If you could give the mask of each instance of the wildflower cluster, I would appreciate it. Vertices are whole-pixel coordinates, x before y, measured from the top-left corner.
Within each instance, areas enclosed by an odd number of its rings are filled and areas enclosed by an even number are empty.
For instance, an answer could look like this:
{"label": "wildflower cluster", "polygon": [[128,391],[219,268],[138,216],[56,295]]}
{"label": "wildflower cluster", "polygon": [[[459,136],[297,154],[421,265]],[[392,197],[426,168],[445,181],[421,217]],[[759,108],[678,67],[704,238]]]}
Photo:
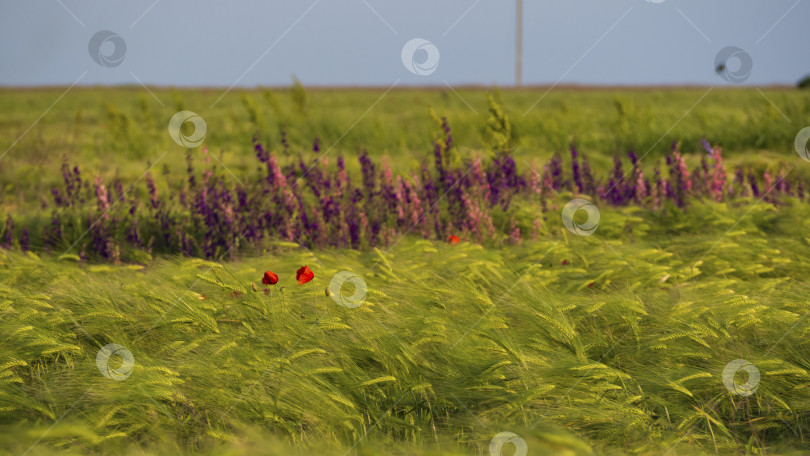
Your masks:
{"label": "wildflower cluster", "polygon": [[[624,171],[625,161],[616,154],[612,170],[601,177],[595,176],[586,156],[572,144],[568,168],[558,153],[540,168],[528,167],[521,172],[509,148],[501,148],[490,159],[457,156],[449,122],[443,118],[433,145],[433,156],[408,174],[395,174],[385,159],[377,163],[366,150],[358,154],[359,176],[349,175],[344,156],[337,156],[334,166],[320,153],[319,139],[314,141],[312,158],[279,158],[254,138],[254,149],[260,171],[237,180],[211,162],[207,149],[202,150],[204,166],[198,174],[190,153],[185,177],[179,180],[164,172],[168,192],[161,191],[150,170],[144,177],[145,188],[126,190],[120,180],[84,179],[79,166],[63,165],[64,187],[52,189],[52,213],[48,224],[30,228],[8,214],[2,236],[3,246],[19,245],[25,251],[32,244],[51,250],[67,249],[83,258],[90,254],[117,262],[125,251],[169,252],[209,258],[233,255],[242,248],[257,247],[267,240],[280,239],[308,246],[362,249],[391,244],[407,234],[445,241],[451,235],[467,241],[521,243],[529,226],[535,240],[543,231],[542,212],[557,210],[557,194],[562,191],[586,195],[602,204],[621,206],[633,204],[656,210],[667,204],[686,210],[691,198],[703,198],[719,201],[739,197],[763,197],[773,203],[786,194],[804,199],[804,186],[800,179],[788,180],[784,171],[774,175],[738,168],[729,180],[720,147],[704,141],[706,153],[697,167],[690,170],[677,142],[665,158],[665,170],[656,164],[649,178],[642,170],[640,160],[632,150],[628,155],[630,170]],[[540,205],[538,216],[521,230],[512,206],[515,198],[527,198]],[[285,136],[282,146],[287,156],[290,145]]]}

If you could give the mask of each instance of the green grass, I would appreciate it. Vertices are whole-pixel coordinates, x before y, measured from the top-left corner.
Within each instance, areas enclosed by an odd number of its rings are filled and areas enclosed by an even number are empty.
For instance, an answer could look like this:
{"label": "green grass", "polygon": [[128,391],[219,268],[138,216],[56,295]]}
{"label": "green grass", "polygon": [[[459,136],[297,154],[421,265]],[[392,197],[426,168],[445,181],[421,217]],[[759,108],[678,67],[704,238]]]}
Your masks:
{"label": "green grass", "polygon": [[[733,204],[697,203],[687,211],[652,213],[633,208],[603,209],[600,227],[592,237],[574,236],[549,214],[550,236],[509,248],[493,249],[463,242],[456,246],[404,238],[389,251],[310,251],[282,243],[238,261],[220,264],[181,258],[161,258],[145,267],[77,264],[73,260],[5,252],[0,269],[0,449],[8,454],[61,452],[104,454],[203,453],[214,454],[345,454],[350,448],[357,454],[489,454],[488,443],[498,432],[514,432],[526,440],[530,454],[667,454],[745,454],[799,454],[810,449],[806,432],[810,423],[810,329],[808,287],[810,207],[794,202],[778,209],[766,203],[740,199]],[[359,274],[369,287],[364,304],[354,309],[340,306],[323,292],[332,276],[343,269]],[[763,376],[754,396],[732,396],[721,379],[724,365],[740,357],[752,362]],[[122,344],[133,353],[135,365],[129,378],[118,382],[102,376],[94,362],[100,346]],[[261,293],[261,275],[269,268],[282,278],[269,294]],[[299,287],[293,272],[304,263],[314,269],[315,280]]]}
{"label": "green grass", "polygon": [[[686,210],[600,207],[601,222],[595,235],[581,238],[563,229],[558,209],[575,195],[563,193],[543,219],[542,238],[513,246],[452,245],[406,238],[384,251],[307,250],[281,242],[222,265],[178,257],[142,257],[140,263],[124,265],[76,263],[73,256],[0,251],[0,454],[316,454],[487,455],[493,435],[513,431],[526,441],[530,454],[807,454],[810,419],[810,293],[810,206],[789,198],[777,207],[755,199],[736,199],[723,204],[693,201]],[[356,153],[366,147],[373,157],[387,156],[396,172],[407,172],[430,154],[435,127],[427,106],[449,119],[461,155],[486,155],[487,96],[483,90],[406,89],[308,90],[304,106],[297,103],[289,90],[232,91],[211,109],[222,91],[152,89],[160,103],[140,88],[74,88],[48,110],[65,88],[0,91],[0,188],[3,210],[25,219],[44,218],[51,187],[60,183],[63,159],[81,166],[84,178],[120,176],[127,185],[163,156],[154,173],[163,192],[161,172],[183,173],[186,151],[168,138],[167,121],[179,108],[199,112],[208,124],[207,146],[237,176],[256,170],[251,138],[256,133],[279,154],[281,130],[287,132],[294,156],[309,149],[316,135],[330,158],[345,154],[350,172],[356,172]],[[525,118],[523,114],[544,91],[496,91],[518,135],[515,154],[519,167],[545,159],[574,140],[602,176],[609,170],[613,151],[649,152],[644,172],[678,139],[695,166],[702,136],[722,146],[728,170],[737,165],[776,169],[787,160],[799,176],[808,174],[792,147],[794,135],[810,121],[810,92],[781,89],[763,90],[775,107],[755,89],[599,90],[554,89]],[[364,304],[356,308],[342,307],[324,292],[333,275],[346,269],[360,276],[369,288]],[[752,396],[731,395],[722,381],[722,368],[735,359],[747,359],[762,372],[759,387]],[[98,350],[111,342],[125,346],[135,357],[131,375],[121,382],[106,378],[95,365]],[[531,238],[532,222],[541,212],[537,201],[512,202],[524,239]],[[305,263],[315,271],[314,281],[299,287],[293,273]],[[282,279],[267,295],[259,281],[268,268]]]}

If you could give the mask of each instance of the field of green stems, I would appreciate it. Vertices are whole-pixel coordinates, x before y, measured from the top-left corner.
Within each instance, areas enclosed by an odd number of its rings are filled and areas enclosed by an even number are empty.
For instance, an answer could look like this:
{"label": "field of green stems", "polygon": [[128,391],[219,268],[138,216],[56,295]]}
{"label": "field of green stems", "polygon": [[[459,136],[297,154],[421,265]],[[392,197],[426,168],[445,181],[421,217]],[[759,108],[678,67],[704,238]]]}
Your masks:
{"label": "field of green stems", "polygon": [[[66,454],[355,455],[798,455],[810,452],[810,165],[797,154],[793,139],[810,121],[810,93],[784,89],[753,89],[554,89],[524,116],[543,91],[482,89],[307,90],[295,87],[229,92],[209,90],[74,89],[31,126],[65,89],[0,90],[0,273],[0,455]],[[208,132],[201,144],[183,148],[169,136],[169,118],[186,109],[204,117]]]}

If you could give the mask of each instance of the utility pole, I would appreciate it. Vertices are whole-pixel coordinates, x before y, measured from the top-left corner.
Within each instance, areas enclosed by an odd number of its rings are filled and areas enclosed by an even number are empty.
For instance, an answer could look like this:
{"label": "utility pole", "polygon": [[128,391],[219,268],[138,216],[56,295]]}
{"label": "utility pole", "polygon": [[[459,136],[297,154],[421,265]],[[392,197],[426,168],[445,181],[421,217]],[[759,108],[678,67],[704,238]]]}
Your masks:
{"label": "utility pole", "polygon": [[523,36],[523,0],[516,0],[516,57],[515,62],[516,66],[515,71],[515,83],[516,87],[522,87],[522,64],[523,42],[522,44]]}

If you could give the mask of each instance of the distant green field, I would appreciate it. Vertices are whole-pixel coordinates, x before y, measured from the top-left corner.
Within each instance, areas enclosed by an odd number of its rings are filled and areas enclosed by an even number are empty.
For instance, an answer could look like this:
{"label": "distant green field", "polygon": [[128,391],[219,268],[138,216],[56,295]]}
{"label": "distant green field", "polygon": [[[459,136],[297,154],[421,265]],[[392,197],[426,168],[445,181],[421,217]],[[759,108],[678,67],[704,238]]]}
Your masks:
{"label": "distant green field", "polygon": [[[358,166],[353,158],[364,148],[374,157],[388,156],[394,169],[409,170],[431,154],[434,125],[427,108],[433,107],[439,117],[448,117],[457,147],[464,154],[480,154],[488,143],[483,133],[487,114],[486,91],[497,96],[514,127],[516,138],[515,160],[546,159],[556,151],[565,152],[573,140],[598,165],[608,168],[613,152],[624,154],[631,148],[654,159],[662,156],[677,139],[687,153],[701,153],[700,138],[720,144],[731,163],[744,158],[749,163],[770,158],[792,159],[796,154],[790,146],[799,128],[810,124],[810,92],[791,89],[739,89],[716,88],[599,90],[556,88],[544,96],[546,90],[422,89],[322,89],[279,89],[233,90],[217,102],[225,90],[153,89],[154,98],[141,87],[124,88],[74,88],[54,104],[66,89],[0,90],[0,153],[7,151],[1,161],[0,190],[5,206],[24,200],[32,203],[48,197],[51,187],[61,181],[60,165],[65,160],[106,177],[118,174],[124,181],[134,181],[146,170],[148,161],[155,162],[168,151],[159,164],[177,173],[185,168],[185,149],[172,142],[167,132],[169,118],[180,109],[196,112],[204,118],[208,127],[205,143],[237,176],[256,167],[251,140],[258,133],[264,143],[281,153],[281,132],[286,132],[291,152],[310,151],[315,138],[319,138],[323,152],[334,145],[327,157],[343,154],[352,168]],[[46,111],[36,126],[24,132]]]}
{"label": "distant green field", "polygon": [[[263,186],[265,171],[253,148],[254,135],[284,164],[326,153],[331,173],[340,154],[358,192],[363,186],[358,155],[365,149],[378,165],[385,156],[397,174],[407,176],[424,161],[433,169],[437,126],[428,109],[448,119],[457,155],[493,160],[487,91],[479,89],[267,89],[231,92],[212,107],[223,91],[152,89],[156,98],[139,88],[74,88],[57,101],[66,89],[0,90],[0,216],[14,215],[15,238],[0,249],[0,454],[443,455],[710,455],[807,454],[810,450],[810,206],[808,202],[810,167],[792,147],[797,131],[810,124],[810,92],[785,89],[554,89],[524,116],[545,90],[489,90],[512,123],[513,156],[522,177],[560,151],[568,184],[538,192],[517,192],[506,210],[498,203],[484,208],[497,230],[483,243],[470,241],[475,228],[446,227],[464,238],[422,236],[408,224],[386,241],[360,248],[306,247],[270,236],[240,247],[229,260],[220,249],[212,262],[128,243],[129,232],[95,234],[125,249],[122,262],[77,255],[73,240],[89,233],[106,214],[126,222],[130,204],[137,207],[143,234],[160,238],[160,210],[168,208],[176,226],[196,229],[210,225],[182,225],[183,217],[232,216],[231,188],[247,189],[263,200],[304,192],[305,185]],[[575,192],[568,146],[574,141],[606,188],[614,157],[634,149],[649,180],[657,163],[666,175],[656,185],[674,183],[663,198],[637,191],[619,203]],[[228,193],[197,212],[178,202],[179,188],[197,196],[209,190],[198,181],[192,193],[185,173],[187,152],[195,157],[195,177],[207,173],[200,148],[187,150],[170,139],[167,122],[178,109],[198,112],[208,124],[205,145],[220,161],[209,188]],[[704,137],[724,150],[707,174],[690,174],[695,194],[683,208],[675,202],[681,181],[663,161],[677,139],[691,170],[707,155],[699,141]],[[561,212],[568,201],[583,197],[596,201],[598,228],[590,235],[576,235]],[[79,165],[86,188],[74,205],[54,204],[51,188],[65,189],[61,164]],[[131,202],[109,211],[110,196],[91,185],[95,175],[136,185]],[[363,217],[385,211],[382,186],[356,205]],[[60,242],[42,249],[49,225],[51,210],[61,216]],[[751,183],[731,183],[738,164],[759,181],[762,197],[747,190]],[[162,201],[152,206],[143,171],[160,160],[152,172]],[[510,186],[483,182],[463,195],[488,204],[479,191]],[[314,280],[299,285],[295,272],[308,264]],[[31,251],[23,252],[20,227],[31,227]],[[718,200],[710,196],[711,183],[727,178]],[[278,284],[261,284],[267,270],[278,274]],[[445,221],[459,208],[437,204]],[[101,348],[111,343],[125,348],[111,356]],[[795,187],[779,186],[783,172]],[[317,188],[334,190],[336,179]]]}

